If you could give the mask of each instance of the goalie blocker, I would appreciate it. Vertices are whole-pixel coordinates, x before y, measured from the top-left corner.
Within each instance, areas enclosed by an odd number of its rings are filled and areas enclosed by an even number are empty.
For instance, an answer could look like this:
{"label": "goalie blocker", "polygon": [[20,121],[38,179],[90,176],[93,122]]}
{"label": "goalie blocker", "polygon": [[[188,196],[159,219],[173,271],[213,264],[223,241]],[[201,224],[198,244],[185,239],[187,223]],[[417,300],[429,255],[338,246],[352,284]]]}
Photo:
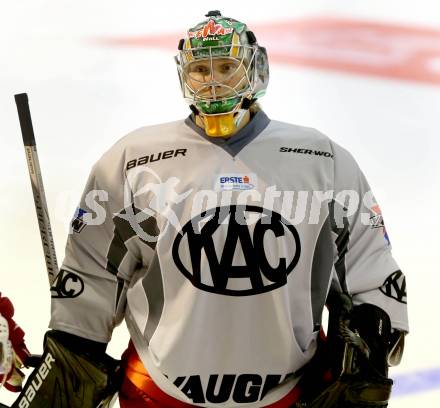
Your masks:
{"label": "goalie blocker", "polygon": [[[397,330],[392,331],[390,319],[386,312],[377,306],[370,304],[363,304],[353,307],[351,296],[344,294],[334,294],[328,299],[329,314],[328,337],[322,342],[313,360],[306,368],[302,381],[303,389],[302,402],[297,403],[296,408],[348,408],[387,407],[391,394],[393,382],[388,376],[388,367],[399,364],[403,352],[404,342],[404,333]],[[322,381],[315,380],[322,377]]]}
{"label": "goalie blocker", "polygon": [[20,395],[11,408],[43,408],[47,407],[68,408],[89,408],[104,407],[106,402],[110,401],[120,386],[119,369],[119,361],[112,358],[105,353],[106,344],[96,342],[85,339],[60,331],[53,330],[46,333],[44,343],[44,350],[40,363],[34,370],[27,381]]}

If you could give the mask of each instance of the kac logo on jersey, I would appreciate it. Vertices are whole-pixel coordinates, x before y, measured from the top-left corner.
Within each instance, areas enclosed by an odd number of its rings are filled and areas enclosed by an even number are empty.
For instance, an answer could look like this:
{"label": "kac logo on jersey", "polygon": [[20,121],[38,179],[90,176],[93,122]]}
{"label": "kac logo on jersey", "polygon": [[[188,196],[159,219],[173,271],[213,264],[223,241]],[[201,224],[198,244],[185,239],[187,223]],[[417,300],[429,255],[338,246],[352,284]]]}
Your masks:
{"label": "kac logo on jersey", "polygon": [[387,296],[392,298],[398,301],[398,302],[406,304],[407,302],[406,283],[406,279],[404,274],[399,270],[388,276],[383,285],[379,288],[381,292]]}
{"label": "kac logo on jersey", "polygon": [[299,235],[295,227],[277,213],[260,207],[249,205],[232,205],[209,209],[188,222],[176,236],[172,249],[173,260],[180,271],[195,287],[208,292],[233,296],[247,296],[268,292],[281,287],[287,283],[287,278],[299,261],[301,248]]}
{"label": "kac logo on jersey", "polygon": [[235,173],[231,174],[223,174],[218,177],[215,184],[215,191],[232,190],[250,190],[256,188],[256,175],[251,173],[247,174],[240,174]]}
{"label": "kac logo on jersey", "polygon": [[52,298],[74,298],[79,296],[83,292],[84,288],[84,283],[82,279],[77,275],[73,273],[63,269],[61,269],[54,281],[50,289]]}

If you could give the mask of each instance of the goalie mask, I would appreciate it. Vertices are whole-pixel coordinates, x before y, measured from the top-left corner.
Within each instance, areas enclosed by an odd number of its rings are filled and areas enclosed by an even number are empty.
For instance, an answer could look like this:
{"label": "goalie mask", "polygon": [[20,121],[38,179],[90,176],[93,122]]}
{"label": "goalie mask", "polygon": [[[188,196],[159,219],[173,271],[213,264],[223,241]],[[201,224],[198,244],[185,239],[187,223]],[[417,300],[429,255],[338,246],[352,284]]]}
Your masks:
{"label": "goalie mask", "polygon": [[269,75],[268,61],[265,48],[259,46],[253,33],[249,31],[246,25],[233,19],[221,16],[220,11],[212,11],[205,15],[209,18],[188,30],[186,38],[180,40],[179,47],[179,52],[175,59],[184,98],[201,117],[204,121],[206,133],[211,136],[226,136],[234,133],[244,113],[256,99],[264,95],[268,83]]}

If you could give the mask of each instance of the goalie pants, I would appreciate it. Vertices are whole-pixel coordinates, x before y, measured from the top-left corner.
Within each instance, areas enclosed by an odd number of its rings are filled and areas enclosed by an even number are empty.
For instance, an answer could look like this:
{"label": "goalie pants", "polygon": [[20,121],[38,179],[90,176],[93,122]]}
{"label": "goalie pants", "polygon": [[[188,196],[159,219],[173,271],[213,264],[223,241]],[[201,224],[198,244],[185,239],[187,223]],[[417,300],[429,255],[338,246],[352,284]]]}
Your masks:
{"label": "goalie pants", "polygon": [[[142,363],[131,341],[128,347],[122,357],[122,362],[124,370],[124,377],[122,386],[119,395],[120,408],[186,408],[195,406],[178,400],[163,392],[152,380]],[[300,392],[300,388],[296,385],[287,395],[277,402],[267,406],[264,408],[289,408],[299,400]]]}

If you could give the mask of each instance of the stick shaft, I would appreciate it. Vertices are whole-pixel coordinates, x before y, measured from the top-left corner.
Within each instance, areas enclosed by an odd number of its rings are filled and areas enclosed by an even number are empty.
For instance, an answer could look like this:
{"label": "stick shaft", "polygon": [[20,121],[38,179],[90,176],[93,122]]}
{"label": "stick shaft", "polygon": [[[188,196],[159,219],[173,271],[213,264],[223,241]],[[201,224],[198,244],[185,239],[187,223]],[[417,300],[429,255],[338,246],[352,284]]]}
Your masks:
{"label": "stick shaft", "polygon": [[19,117],[23,140],[31,183],[41,239],[45,258],[49,282],[51,287],[58,272],[58,267],[53,236],[51,228],[46,199],[41,172],[36,146],[29,106],[27,93],[15,95],[15,99]]}

